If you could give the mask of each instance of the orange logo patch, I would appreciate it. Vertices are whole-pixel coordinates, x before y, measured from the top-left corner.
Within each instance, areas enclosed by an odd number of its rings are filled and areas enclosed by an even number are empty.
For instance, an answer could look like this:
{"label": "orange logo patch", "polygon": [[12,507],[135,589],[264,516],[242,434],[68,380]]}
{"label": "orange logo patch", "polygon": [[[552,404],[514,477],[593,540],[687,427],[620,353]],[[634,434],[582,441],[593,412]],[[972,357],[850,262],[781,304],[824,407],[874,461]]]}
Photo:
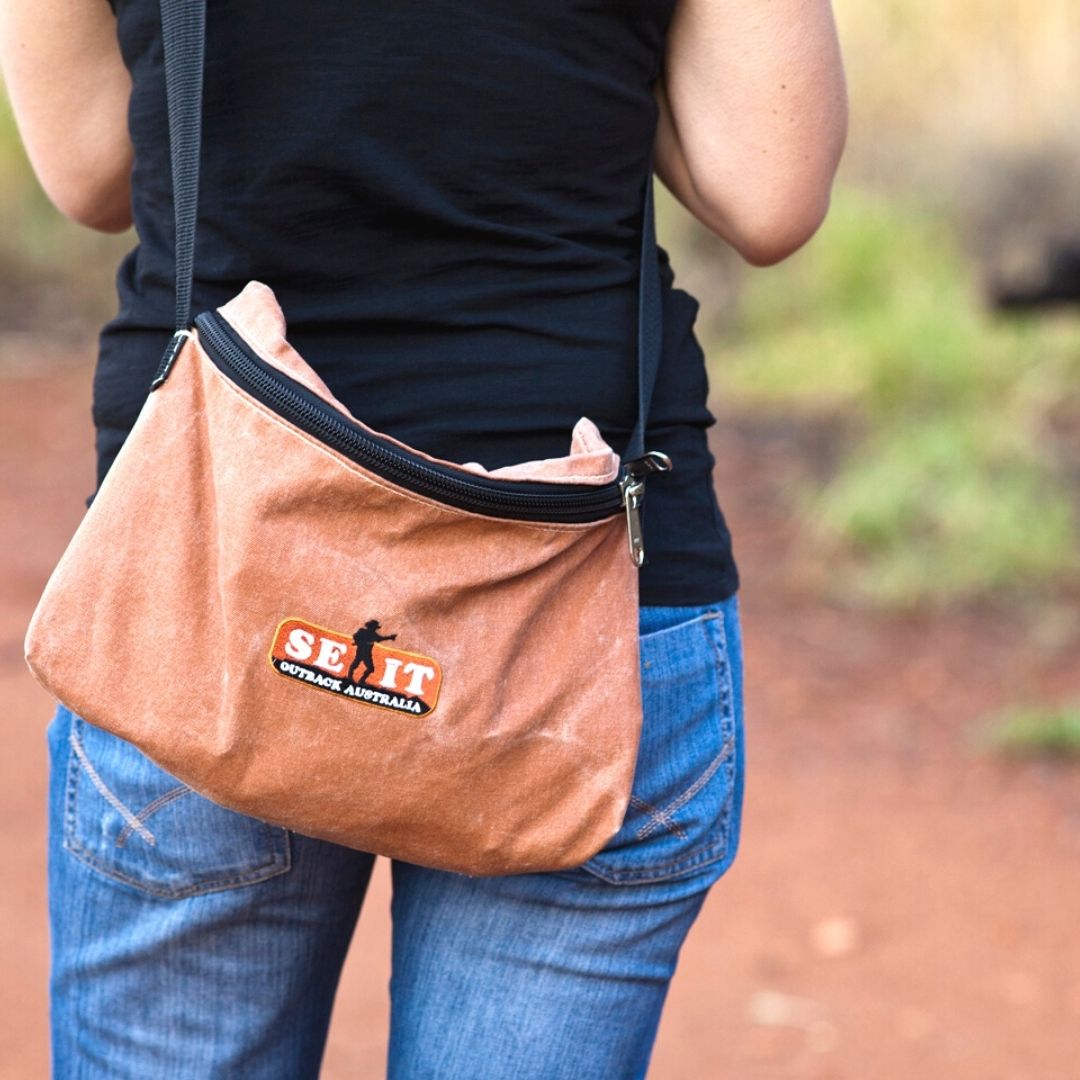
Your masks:
{"label": "orange logo patch", "polygon": [[393,711],[424,715],[435,709],[441,684],[441,668],[433,658],[387,646],[387,642],[396,640],[397,633],[383,634],[378,620],[369,620],[352,633],[329,630],[299,618],[286,618],[278,626],[269,655],[270,664],[279,674],[364,703]]}

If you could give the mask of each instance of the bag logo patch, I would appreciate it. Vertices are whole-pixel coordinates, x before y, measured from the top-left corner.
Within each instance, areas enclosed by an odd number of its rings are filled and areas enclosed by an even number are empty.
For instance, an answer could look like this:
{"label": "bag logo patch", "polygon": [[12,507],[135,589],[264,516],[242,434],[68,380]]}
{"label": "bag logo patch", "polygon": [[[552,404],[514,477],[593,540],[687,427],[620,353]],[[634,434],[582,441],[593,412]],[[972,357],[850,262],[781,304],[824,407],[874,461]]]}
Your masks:
{"label": "bag logo patch", "polygon": [[383,634],[378,620],[370,619],[352,634],[329,630],[294,616],[283,620],[278,626],[269,656],[270,664],[279,674],[363,703],[397,712],[425,715],[435,709],[441,684],[441,668],[433,658],[387,646],[387,642],[396,641],[397,633]]}

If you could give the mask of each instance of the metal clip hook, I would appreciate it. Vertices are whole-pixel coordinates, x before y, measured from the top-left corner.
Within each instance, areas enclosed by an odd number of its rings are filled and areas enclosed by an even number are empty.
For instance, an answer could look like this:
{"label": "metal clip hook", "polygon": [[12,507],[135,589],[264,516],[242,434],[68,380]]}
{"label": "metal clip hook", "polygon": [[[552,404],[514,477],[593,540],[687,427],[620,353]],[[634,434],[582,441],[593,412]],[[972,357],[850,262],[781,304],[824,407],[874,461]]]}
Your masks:
{"label": "metal clip hook", "polygon": [[630,556],[635,565],[640,568],[645,563],[645,553],[641,514],[645,490],[645,477],[654,472],[670,471],[673,466],[669,456],[659,451],[650,451],[642,457],[624,463],[624,474],[619,483],[626,515]]}

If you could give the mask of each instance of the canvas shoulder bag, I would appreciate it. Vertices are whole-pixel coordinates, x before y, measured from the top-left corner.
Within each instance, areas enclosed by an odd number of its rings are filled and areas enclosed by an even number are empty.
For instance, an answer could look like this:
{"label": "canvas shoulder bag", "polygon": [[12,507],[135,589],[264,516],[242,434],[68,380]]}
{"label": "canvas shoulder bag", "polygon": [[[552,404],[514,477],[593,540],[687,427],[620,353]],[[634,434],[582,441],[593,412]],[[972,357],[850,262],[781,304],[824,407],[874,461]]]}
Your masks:
{"label": "canvas shoulder bag", "polygon": [[38,681],[73,712],[132,743],[189,787],[226,807],[318,838],[440,869],[486,875],[566,868],[584,863],[619,830],[628,805],[642,717],[638,640],[638,569],[643,559],[640,512],[646,473],[671,466],[663,454],[643,452],[645,422],[661,349],[660,292],[649,173],[645,184],[639,292],[639,412],[628,450],[621,460],[586,417],[573,428],[567,456],[492,470],[438,459],[372,429],[350,414],[287,340],[284,316],[270,287],[252,280],[226,304],[191,317],[206,0],[161,0],[176,228],[176,329],[137,420],[45,587],[25,635],[25,658]]}

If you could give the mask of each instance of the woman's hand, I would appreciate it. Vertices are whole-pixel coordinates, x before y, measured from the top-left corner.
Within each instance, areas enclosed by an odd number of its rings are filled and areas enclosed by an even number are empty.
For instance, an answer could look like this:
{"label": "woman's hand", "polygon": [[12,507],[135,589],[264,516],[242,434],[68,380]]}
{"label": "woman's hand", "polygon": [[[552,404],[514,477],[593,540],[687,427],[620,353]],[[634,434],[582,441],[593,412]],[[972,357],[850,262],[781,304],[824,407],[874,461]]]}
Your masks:
{"label": "woman's hand", "polygon": [[679,0],[669,32],[664,72],[655,89],[660,111],[654,155],[654,170],[685,207],[756,267],[778,262],[802,246],[817,231],[827,212],[832,181],[846,140],[848,96],[830,0]]}
{"label": "woman's hand", "polygon": [[130,180],[133,152],[126,122],[132,82],[120,54],[114,16],[105,0],[0,0],[0,63],[11,104],[30,163],[46,194],[62,213],[80,223],[103,232],[119,232],[131,225]]}

